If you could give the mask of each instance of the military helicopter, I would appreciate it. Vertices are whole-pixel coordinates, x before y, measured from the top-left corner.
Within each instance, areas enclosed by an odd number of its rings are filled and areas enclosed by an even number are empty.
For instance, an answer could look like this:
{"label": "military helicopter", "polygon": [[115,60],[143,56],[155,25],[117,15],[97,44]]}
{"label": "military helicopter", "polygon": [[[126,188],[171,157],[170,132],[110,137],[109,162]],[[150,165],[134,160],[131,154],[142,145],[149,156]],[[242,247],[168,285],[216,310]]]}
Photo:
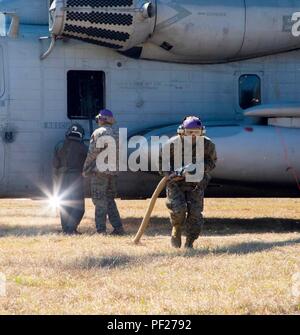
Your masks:
{"label": "military helicopter", "polygon": [[[218,164],[213,176],[217,185],[252,185],[256,189],[272,186],[276,192],[283,189],[300,192],[300,152],[298,148],[300,141],[300,2],[288,0],[237,0],[14,0],[1,0],[0,8],[0,196],[30,196],[37,193],[40,184],[51,184],[51,161],[54,147],[64,136],[65,131],[73,121],[79,122],[89,134],[95,126],[93,119],[99,109],[106,107],[113,111],[120,127],[128,129],[129,137],[138,134],[146,136],[175,135],[177,126],[185,115],[199,115],[207,126],[207,133],[217,145]],[[139,172],[124,174],[120,182],[120,194],[140,197],[150,191],[156,177],[148,173]]]}

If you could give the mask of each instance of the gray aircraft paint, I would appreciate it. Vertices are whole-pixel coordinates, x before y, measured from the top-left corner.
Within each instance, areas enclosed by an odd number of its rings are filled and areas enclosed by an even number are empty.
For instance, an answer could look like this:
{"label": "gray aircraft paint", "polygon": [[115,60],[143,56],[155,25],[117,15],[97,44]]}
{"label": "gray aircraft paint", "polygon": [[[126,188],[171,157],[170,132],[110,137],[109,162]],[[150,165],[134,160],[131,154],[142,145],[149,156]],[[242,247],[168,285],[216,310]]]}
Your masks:
{"label": "gray aircraft paint", "polygon": [[[181,64],[142,60],[128,58],[112,50],[76,41],[59,41],[50,56],[43,61],[38,57],[48,48],[48,41],[39,41],[39,37],[48,35],[48,26],[22,24],[19,38],[13,39],[6,37],[0,37],[0,134],[0,195],[5,196],[33,194],[37,186],[50,181],[52,153],[57,142],[63,139],[65,131],[71,121],[67,117],[67,90],[66,75],[69,70],[97,70],[104,71],[106,75],[106,106],[113,110],[121,127],[127,127],[131,134],[147,132],[147,129],[156,129],[156,134],[160,133],[164,125],[178,124],[186,114],[200,115],[208,126],[208,134],[218,145],[219,164],[214,176],[220,179],[242,181],[266,180],[273,183],[280,181],[289,184],[294,183],[292,174],[288,171],[283,174],[283,170],[288,168],[279,136],[274,127],[253,125],[254,131],[250,133],[244,130],[246,125],[256,123],[254,118],[245,118],[244,111],[239,107],[238,87],[239,77],[244,74],[257,74],[262,80],[262,104],[285,105],[289,103],[299,104],[300,88],[299,82],[300,68],[300,51],[296,50],[262,57],[219,64]],[[246,157],[248,152],[255,153],[256,146],[264,145],[266,138],[268,143],[266,147],[270,152],[270,160],[276,168],[269,174],[267,160],[263,159],[263,151],[255,163],[259,168],[259,173],[255,175],[255,170],[247,170],[243,161],[249,163]],[[300,129],[280,128],[281,134],[289,148],[293,164],[299,169],[299,152],[295,146],[300,140]],[[283,17],[292,16],[291,12],[286,12],[285,5],[290,3],[290,8],[296,9],[297,1],[283,1],[283,7],[272,8],[271,13],[278,12],[275,27],[283,29]],[[262,38],[254,39],[256,32],[252,32],[245,40],[245,53],[254,47],[263,48]],[[271,48],[284,48],[291,42],[286,42],[281,45],[280,38],[289,32],[281,32],[277,41],[272,39]],[[164,56],[162,60],[175,60],[166,50],[161,53],[151,52],[152,58]],[[185,2],[184,7],[192,6],[202,1]],[[266,32],[273,37],[272,27],[266,24]],[[88,133],[88,121],[80,121],[86,130]],[[300,40],[289,37],[288,41],[298,44]],[[173,24],[182,24],[188,16]],[[9,2],[1,1],[0,10],[4,10],[2,5]],[[31,22],[30,14],[28,14],[26,23]],[[5,138],[6,134],[11,134],[12,138]],[[155,45],[146,41],[145,45]],[[36,2],[32,0],[33,9]],[[172,132],[177,129],[173,125]],[[258,24],[256,34],[260,28]],[[279,151],[272,151],[276,147]]]}
{"label": "gray aircraft paint", "polygon": [[[253,0],[226,0],[205,0],[183,1],[157,0],[152,2],[154,8],[152,16],[145,18],[139,11],[144,1],[132,0],[131,5],[121,6],[113,1],[111,8],[103,7],[83,8],[78,1],[76,6],[69,6],[70,0],[54,0],[56,10],[51,15],[54,23],[52,32],[57,35],[87,39],[96,43],[112,43],[112,47],[123,51],[127,51],[134,46],[142,47],[141,58],[159,60],[190,63],[210,63],[223,62],[279,52],[294,49],[300,46],[299,39],[292,35],[292,16],[298,9],[297,1],[281,0],[279,6],[276,0],[265,1]],[[102,18],[96,24],[83,17],[83,13],[107,12],[116,13],[126,13],[133,16],[133,25],[125,26],[121,23],[112,25]],[[118,42],[118,36],[124,31],[129,35],[126,41]],[[76,13],[76,18],[70,19],[68,15]],[[112,38],[106,37],[108,32]],[[93,31],[88,31],[92,27]]]}
{"label": "gray aircraft paint", "polygon": [[17,0],[1,0],[0,5],[1,11],[10,12],[15,13],[20,16],[22,24],[37,25],[48,25],[48,0],[21,0],[23,1]]}
{"label": "gray aircraft paint", "polygon": [[[292,129],[285,127],[271,127],[251,125],[227,125],[221,127],[207,126],[207,133],[213,140],[216,145],[218,154],[218,163],[216,169],[212,172],[212,176],[217,179],[245,183],[271,183],[286,184],[295,183],[292,173],[291,167],[300,167],[300,156],[298,151],[299,135],[299,129],[300,125]],[[153,130],[145,135],[149,143],[152,135],[161,136],[166,134],[172,136],[176,131],[176,126],[171,126]],[[151,149],[144,148],[146,151]]]}

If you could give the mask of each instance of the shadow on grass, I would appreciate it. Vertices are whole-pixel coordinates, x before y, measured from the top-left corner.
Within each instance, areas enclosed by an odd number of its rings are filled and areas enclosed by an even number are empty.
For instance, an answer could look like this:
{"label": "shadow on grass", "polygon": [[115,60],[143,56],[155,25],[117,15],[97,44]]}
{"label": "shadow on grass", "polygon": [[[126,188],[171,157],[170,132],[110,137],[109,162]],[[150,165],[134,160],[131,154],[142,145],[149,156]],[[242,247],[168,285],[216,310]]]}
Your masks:
{"label": "shadow on grass", "polygon": [[[300,232],[300,219],[271,218],[265,217],[267,218],[242,219],[238,218],[206,218],[202,235],[211,236],[222,236],[240,234],[244,234],[281,233]],[[0,237],[11,236],[40,236],[44,235],[57,234],[61,233],[61,230],[58,219],[58,224],[41,225],[37,224],[28,225],[16,224],[12,225],[0,223]],[[170,235],[171,228],[169,218],[153,217],[145,234],[147,236],[155,236],[159,235],[166,236]],[[137,231],[142,221],[142,218],[129,218],[131,217],[123,219],[125,229],[129,235],[134,235]],[[86,218],[86,222],[90,222],[88,227],[86,224],[79,226],[79,231],[85,234],[91,235],[95,233],[94,222],[92,219]],[[107,225],[108,229],[112,229],[109,223]]]}
{"label": "shadow on grass", "polygon": [[[266,217],[266,218],[243,219],[237,218],[206,218],[205,221],[203,231],[203,235],[213,236],[224,235],[246,234],[275,233],[281,233],[300,232],[300,219],[271,218]],[[166,218],[153,217],[145,234],[146,236],[164,235],[170,235],[171,228],[169,220]],[[141,218],[127,218],[123,221],[129,233],[135,233],[143,219]]]}
{"label": "shadow on grass", "polygon": [[195,249],[187,252],[185,257],[193,257],[211,255],[220,255],[224,254],[233,255],[243,255],[261,252],[269,251],[275,248],[292,246],[300,244],[300,238],[296,239],[292,239],[283,241],[265,242],[245,242],[233,244],[226,246],[222,247],[218,247],[215,249]]}
{"label": "shadow on grass", "polygon": [[234,244],[214,249],[205,248],[201,249],[185,250],[174,250],[170,253],[158,252],[160,253],[152,253],[141,256],[131,256],[120,254],[111,256],[87,257],[75,261],[65,266],[69,269],[86,270],[101,268],[104,269],[127,268],[143,264],[148,264],[160,258],[177,258],[181,257],[188,258],[202,258],[207,256],[228,255],[244,255],[262,252],[270,251],[276,248],[291,246],[300,244],[300,239],[292,239],[285,241],[263,242],[246,242]]}
{"label": "shadow on grass", "polygon": [[3,237],[20,237],[41,236],[47,235],[60,234],[61,232],[61,228],[57,225],[18,225],[0,224],[0,238]]}
{"label": "shadow on grass", "polygon": [[296,232],[300,232],[300,219],[272,218],[266,217],[264,218],[244,219],[236,218],[227,218],[223,219],[217,218],[209,218],[205,220],[204,230],[204,234],[211,235],[225,235],[255,233],[269,233]]}

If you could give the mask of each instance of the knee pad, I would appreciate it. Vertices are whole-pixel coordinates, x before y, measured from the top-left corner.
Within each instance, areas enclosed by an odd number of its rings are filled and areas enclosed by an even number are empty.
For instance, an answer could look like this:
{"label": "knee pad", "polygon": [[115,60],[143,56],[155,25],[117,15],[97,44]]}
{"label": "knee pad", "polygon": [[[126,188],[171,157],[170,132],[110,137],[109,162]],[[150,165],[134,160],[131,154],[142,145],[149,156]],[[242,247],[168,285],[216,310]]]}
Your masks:
{"label": "knee pad", "polygon": [[171,211],[170,214],[171,221],[173,226],[180,226],[184,223],[186,216],[186,210],[182,209],[179,211]]}

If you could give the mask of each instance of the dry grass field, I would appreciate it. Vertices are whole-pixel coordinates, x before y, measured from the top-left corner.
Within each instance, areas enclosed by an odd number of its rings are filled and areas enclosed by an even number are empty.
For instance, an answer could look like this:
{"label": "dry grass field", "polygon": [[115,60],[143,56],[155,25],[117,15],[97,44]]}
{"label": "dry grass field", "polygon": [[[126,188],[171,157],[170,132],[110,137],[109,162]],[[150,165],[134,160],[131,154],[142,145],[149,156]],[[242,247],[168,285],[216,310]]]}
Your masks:
{"label": "dry grass field", "polygon": [[147,201],[117,201],[128,235],[123,237],[105,237],[94,234],[92,201],[87,200],[87,211],[79,229],[84,235],[69,238],[60,233],[59,221],[55,214],[48,209],[45,201],[19,200],[0,200],[0,270],[7,278],[7,295],[0,298],[0,314],[216,314],[300,314],[300,295],[295,294],[300,287],[300,283],[293,281],[293,274],[300,272],[300,199],[206,199],[205,204],[206,225],[202,237],[196,242],[194,251],[175,250],[170,247],[168,214],[164,205],[164,199],[160,199],[155,209],[151,225],[140,246],[133,245],[131,240],[139,225],[147,205]]}

